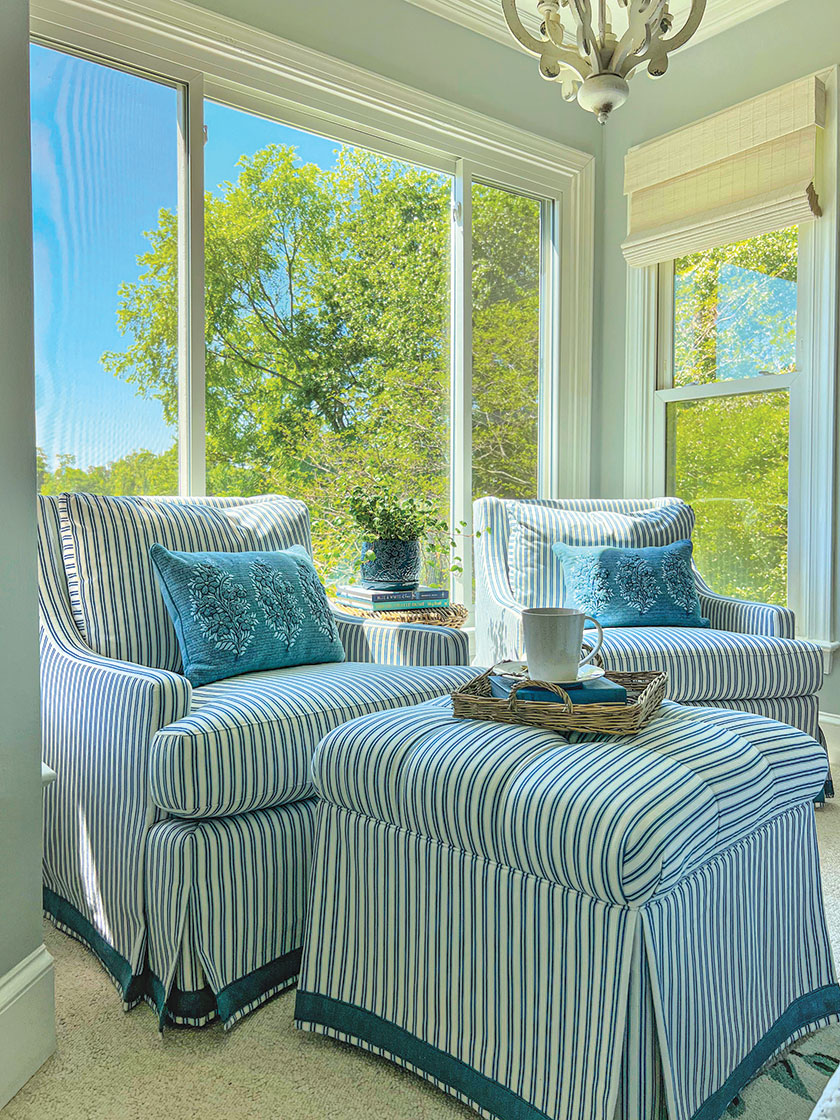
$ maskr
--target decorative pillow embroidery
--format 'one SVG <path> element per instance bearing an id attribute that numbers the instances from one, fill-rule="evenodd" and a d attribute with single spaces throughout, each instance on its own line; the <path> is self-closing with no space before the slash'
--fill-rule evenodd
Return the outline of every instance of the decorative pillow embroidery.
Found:
<path id="1" fill-rule="evenodd" d="M 302 594 L 310 609 L 313 621 L 321 633 L 330 640 L 338 640 L 337 626 L 329 606 L 323 586 L 315 570 L 298 562 L 298 572 Z"/>
<path id="2" fill-rule="evenodd" d="M 273 570 L 261 561 L 255 561 L 251 566 L 251 578 L 257 600 L 263 612 L 267 624 L 274 634 L 285 643 L 287 650 L 291 648 L 301 631 L 305 615 L 296 596 L 293 582 L 279 572 Z"/>
<path id="3" fill-rule="evenodd" d="M 682 560 L 679 554 L 672 552 L 667 552 L 663 555 L 661 566 L 663 580 L 671 598 L 676 605 L 682 608 L 688 613 L 692 613 L 698 605 L 697 591 L 691 570 Z"/>
<path id="4" fill-rule="evenodd" d="M 244 589 L 234 584 L 231 576 L 210 562 L 204 562 L 197 565 L 191 574 L 189 583 L 190 597 L 195 617 L 201 631 L 219 650 L 232 653 L 238 659 L 251 643 L 256 622 Z"/>
<path id="5" fill-rule="evenodd" d="M 618 561 L 616 567 L 616 581 L 619 591 L 625 602 L 643 614 L 647 613 L 656 601 L 659 593 L 656 577 L 651 567 L 641 556 L 622 556 Z"/>
<path id="6" fill-rule="evenodd" d="M 553 545 L 553 552 L 560 564 L 564 591 L 563 600 L 564 606 L 577 608 L 594 617 L 604 626 L 667 626 L 708 627 L 708 620 L 702 617 L 691 560 L 692 546 L 690 539 L 657 547 L 623 548 L 604 545 L 577 547 L 558 542 Z"/>
<path id="7" fill-rule="evenodd" d="M 588 613 L 595 615 L 606 607 L 611 596 L 611 590 L 609 584 L 609 574 L 600 564 L 597 556 L 592 555 L 581 558 L 577 567 L 577 596 L 580 607 Z"/>

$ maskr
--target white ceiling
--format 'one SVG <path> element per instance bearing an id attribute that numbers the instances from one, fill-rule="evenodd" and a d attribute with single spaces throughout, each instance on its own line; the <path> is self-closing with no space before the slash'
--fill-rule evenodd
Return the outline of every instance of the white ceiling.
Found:
<path id="1" fill-rule="evenodd" d="M 509 33 L 502 14 L 500 0 L 407 0 L 435 14 L 485 35 L 515 49 L 520 49 Z M 708 38 L 775 6 L 784 0 L 707 0 L 707 8 L 700 28 L 685 49 L 696 43 Z M 536 33 L 538 22 L 535 0 L 530 0 L 526 3 L 520 0 L 519 11 L 524 23 Z M 690 0 L 674 0 L 670 6 L 677 28 L 690 7 Z"/>

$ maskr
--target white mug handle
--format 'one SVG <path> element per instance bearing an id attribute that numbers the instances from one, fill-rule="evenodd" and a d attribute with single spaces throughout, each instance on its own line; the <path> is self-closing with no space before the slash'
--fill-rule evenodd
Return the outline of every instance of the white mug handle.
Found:
<path id="1" fill-rule="evenodd" d="M 596 619 L 590 616 L 585 616 L 585 621 L 589 621 L 593 623 L 598 633 L 596 644 L 589 654 L 584 657 L 579 663 L 581 667 L 591 662 L 597 655 L 600 651 L 603 643 L 604 636 L 602 627 Z"/>

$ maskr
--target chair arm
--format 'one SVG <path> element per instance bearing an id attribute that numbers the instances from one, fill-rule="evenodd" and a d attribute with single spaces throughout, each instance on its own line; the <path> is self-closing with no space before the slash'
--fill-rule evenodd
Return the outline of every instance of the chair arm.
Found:
<path id="1" fill-rule="evenodd" d="M 469 665 L 469 640 L 466 632 L 449 627 L 371 620 L 333 610 L 347 660 L 355 662 L 370 662 L 383 665 L 432 666 Z"/>
<path id="2" fill-rule="evenodd" d="M 795 617 L 792 611 L 785 607 L 736 599 L 714 593 L 695 570 L 695 581 L 702 615 L 708 618 L 712 629 L 762 636 L 795 638 Z"/>
<path id="3" fill-rule="evenodd" d="M 191 700 L 191 683 L 178 674 L 108 659 L 94 653 L 53 618 L 42 626 L 41 657 L 43 758 L 58 776 L 45 793 L 44 883 L 49 895 L 69 902 L 127 964 L 117 979 L 126 1002 L 137 999 L 132 977 L 142 973 L 146 934 L 144 887 L 145 844 L 149 828 L 162 815 L 150 799 L 149 764 L 152 739 L 161 728 L 187 714 Z"/>
<path id="4" fill-rule="evenodd" d="M 476 665 L 492 665 L 503 660 L 520 660 L 525 658 L 525 650 L 521 608 L 512 597 L 499 595 L 482 588 L 479 583 L 476 604 Z"/>

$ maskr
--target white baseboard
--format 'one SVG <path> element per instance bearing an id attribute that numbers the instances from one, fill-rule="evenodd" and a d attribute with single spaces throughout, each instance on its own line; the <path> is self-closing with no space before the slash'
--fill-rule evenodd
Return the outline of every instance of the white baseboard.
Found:
<path id="1" fill-rule="evenodd" d="M 0 979 L 0 1110 L 9 1101 L 55 1050 L 54 996 L 54 960 L 42 945 Z"/>
<path id="2" fill-rule="evenodd" d="M 819 717 L 819 722 L 822 724 L 826 724 L 830 726 L 840 726 L 840 715 L 826 712 L 820 710 Z"/>

